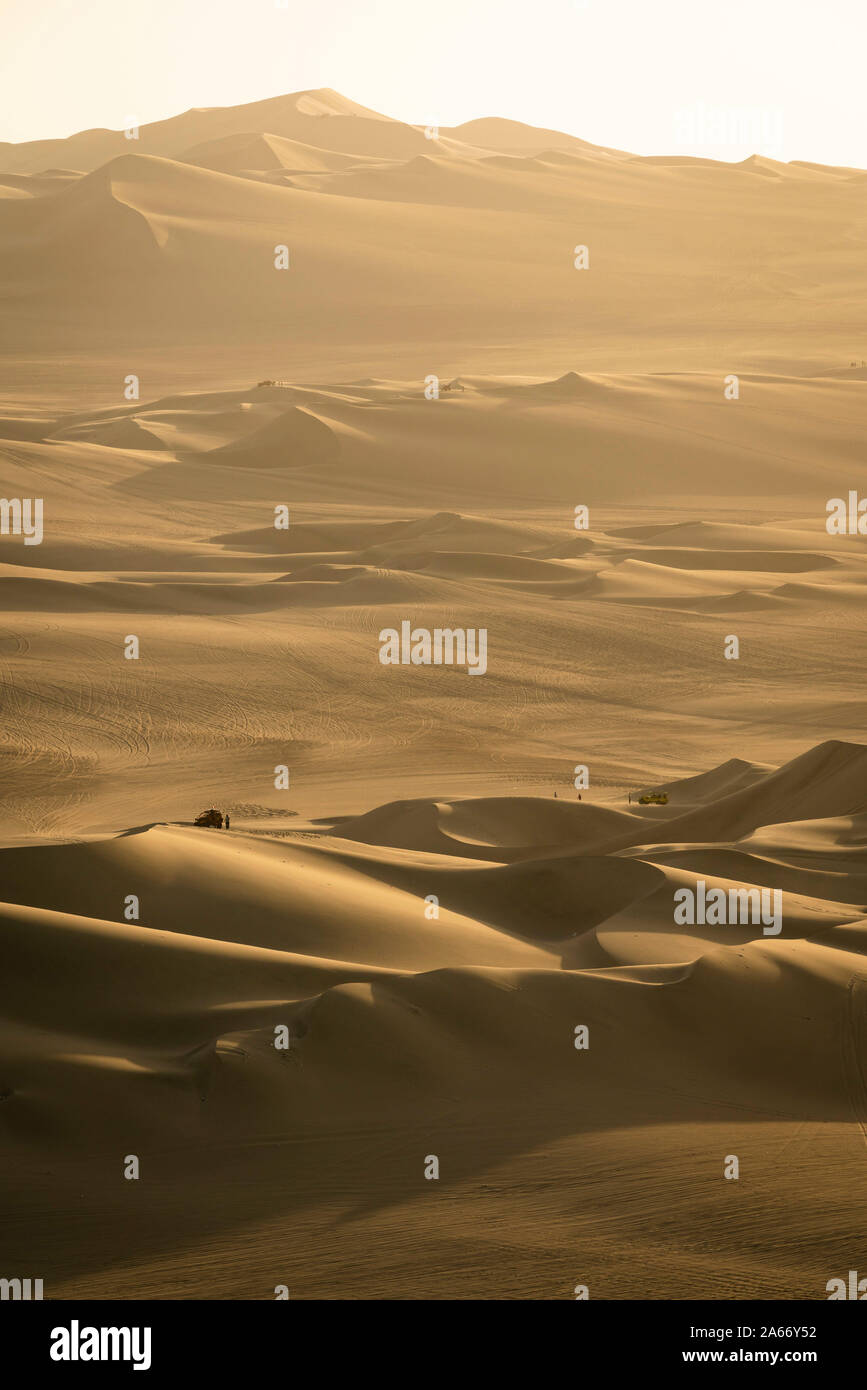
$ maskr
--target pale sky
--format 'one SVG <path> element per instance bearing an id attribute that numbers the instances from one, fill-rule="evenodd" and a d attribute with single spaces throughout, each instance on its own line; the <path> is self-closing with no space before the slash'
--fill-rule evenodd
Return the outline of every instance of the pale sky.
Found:
<path id="1" fill-rule="evenodd" d="M 621 0 L 304 0 L 0 0 L 0 141 L 60 137 L 91 126 L 116 128 L 171 116 L 194 106 L 232 105 L 307 88 L 330 87 L 370 108 L 413 123 L 452 125 L 479 116 L 497 115 L 562 130 L 588 140 L 641 153 L 693 153 L 734 160 L 756 151 L 774 157 L 867 167 L 867 0 Z"/>

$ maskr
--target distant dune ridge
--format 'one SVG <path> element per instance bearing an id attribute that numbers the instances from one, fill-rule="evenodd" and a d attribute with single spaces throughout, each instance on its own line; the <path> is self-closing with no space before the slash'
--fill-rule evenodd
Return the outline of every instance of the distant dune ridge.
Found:
<path id="1" fill-rule="evenodd" d="M 118 360 L 148 375 L 160 392 L 178 385 L 166 362 L 165 342 L 188 349 L 179 365 L 185 384 L 237 381 L 239 372 L 306 379 L 325 366 L 330 377 L 387 370 L 399 359 L 421 375 L 438 370 L 563 372 L 578 365 L 598 370 L 770 370 L 833 371 L 862 361 L 865 272 L 858 248 L 867 232 L 867 172 L 755 157 L 736 164 L 682 156 L 667 161 L 595 146 L 575 137 L 495 117 L 450 128 L 407 125 L 324 90 L 296 93 L 238 107 L 195 110 L 129 131 L 89 130 L 65 139 L 0 147 L 0 292 L 5 300 L 0 352 L 5 378 L 25 392 L 48 375 L 62 392 L 81 387 L 108 401 L 118 388 L 109 363 Z M 275 247 L 288 247 L 289 266 L 275 270 Z M 587 247 L 589 270 L 574 269 L 578 246 Z M 32 366 L 15 368 L 22 350 Z"/>
<path id="2" fill-rule="evenodd" d="M 645 158 L 499 117 L 429 128 L 397 122 L 326 89 L 185 114 L 135 129 L 0 147 L 0 582 L 0 1128 L 7 1160 L 2 1274 L 38 1272 L 48 1298 L 270 1299 L 285 1284 L 293 1299 L 571 1299 L 586 1284 L 593 1299 L 815 1299 L 859 1260 L 867 1112 L 867 745 L 864 740 L 865 538 L 858 529 L 867 412 L 864 315 L 867 172 L 751 157 L 736 165 L 672 154 Z M 485 631 L 485 671 L 379 660 L 382 631 Z M 16 500 L 40 499 L 43 536 L 31 545 L 14 524 Z M 231 815 L 228 831 L 191 824 L 209 806 Z M 825 524 L 835 497 L 855 524 L 838 535 Z M 754 906 L 780 902 L 771 930 Z"/>

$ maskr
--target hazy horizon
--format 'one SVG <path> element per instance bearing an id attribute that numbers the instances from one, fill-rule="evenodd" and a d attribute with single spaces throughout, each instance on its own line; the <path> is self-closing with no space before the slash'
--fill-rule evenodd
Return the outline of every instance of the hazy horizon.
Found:
<path id="1" fill-rule="evenodd" d="M 63 22 L 35 31 L 24 0 L 11 0 L 3 21 L 5 112 L 0 123 L 0 143 L 64 138 L 83 130 L 150 124 L 193 108 L 236 106 L 278 95 L 326 87 L 406 124 L 451 126 L 493 115 L 563 132 L 591 142 L 646 155 L 688 154 L 734 162 L 754 153 L 778 159 L 860 167 L 867 165 L 864 131 L 865 98 L 858 68 L 864 14 L 851 0 L 833 0 L 825 6 L 821 33 L 808 26 L 792 27 L 790 10 L 779 0 L 769 0 L 758 14 L 747 0 L 733 0 L 723 12 L 697 13 L 687 0 L 664 0 L 651 11 L 603 6 L 596 0 L 545 0 L 533 10 L 532 27 L 517 6 L 482 0 L 468 12 L 455 0 L 438 4 L 435 16 L 386 0 L 374 14 L 357 15 L 346 0 L 310 14 L 292 0 L 266 0 L 243 12 L 227 1 L 186 0 L 178 6 L 159 0 L 139 12 L 116 13 L 107 0 L 97 0 L 67 28 Z"/>

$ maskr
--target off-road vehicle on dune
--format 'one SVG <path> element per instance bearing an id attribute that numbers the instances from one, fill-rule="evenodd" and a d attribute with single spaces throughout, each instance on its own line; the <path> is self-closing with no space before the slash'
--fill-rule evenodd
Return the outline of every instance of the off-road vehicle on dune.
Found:
<path id="1" fill-rule="evenodd" d="M 198 826 L 219 828 L 223 828 L 223 817 L 220 811 L 215 808 L 211 808 L 202 812 L 195 818 L 194 825 Z"/>
<path id="2" fill-rule="evenodd" d="M 664 805 L 668 804 L 668 795 L 664 792 L 652 792 L 639 796 L 638 801 L 638 805 Z"/>

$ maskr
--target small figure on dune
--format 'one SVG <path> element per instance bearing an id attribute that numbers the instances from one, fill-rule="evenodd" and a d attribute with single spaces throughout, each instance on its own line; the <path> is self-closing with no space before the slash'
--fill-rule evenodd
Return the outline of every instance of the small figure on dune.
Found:
<path id="1" fill-rule="evenodd" d="M 229 831 L 230 825 L 230 816 L 228 812 L 225 815 L 225 829 Z"/>

